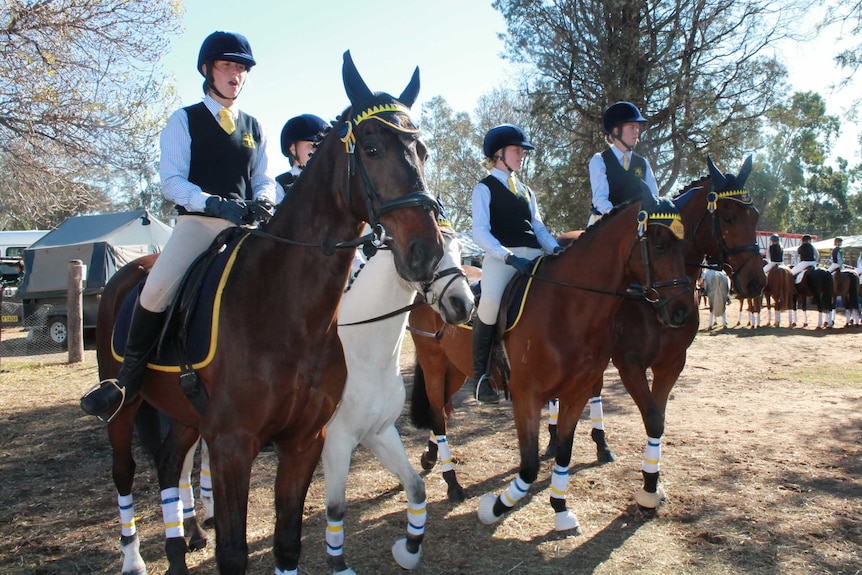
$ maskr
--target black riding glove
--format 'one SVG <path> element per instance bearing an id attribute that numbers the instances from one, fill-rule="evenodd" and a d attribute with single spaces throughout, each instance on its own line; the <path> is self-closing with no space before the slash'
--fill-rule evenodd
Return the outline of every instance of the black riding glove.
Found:
<path id="1" fill-rule="evenodd" d="M 557 255 L 563 252 L 564 248 L 563 247 L 558 245 L 559 246 L 554 247 L 552 254 L 553 255 Z"/>
<path id="2" fill-rule="evenodd" d="M 226 199 L 215 195 L 210 197 L 206 200 L 204 212 L 208 215 L 225 219 L 238 226 L 242 226 L 248 209 L 245 203 L 241 200 Z"/>
<path id="3" fill-rule="evenodd" d="M 519 272 L 526 275 L 531 275 L 533 266 L 531 261 L 525 258 L 517 256 L 513 254 L 509 254 L 505 259 L 505 263 L 515 268 Z"/>
<path id="4" fill-rule="evenodd" d="M 262 224 L 266 223 L 270 220 L 274 213 L 274 205 L 265 198 L 260 199 L 249 203 L 246 209 L 246 213 L 243 219 L 245 224 L 254 224 L 257 220 Z"/>

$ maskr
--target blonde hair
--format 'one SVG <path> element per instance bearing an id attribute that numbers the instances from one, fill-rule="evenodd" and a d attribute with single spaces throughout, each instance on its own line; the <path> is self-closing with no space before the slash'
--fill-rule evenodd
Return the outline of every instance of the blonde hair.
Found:
<path id="1" fill-rule="evenodd" d="M 485 158 L 482 162 L 482 166 L 488 171 L 490 172 L 494 167 L 496 163 L 496 159 L 494 158 Z"/>

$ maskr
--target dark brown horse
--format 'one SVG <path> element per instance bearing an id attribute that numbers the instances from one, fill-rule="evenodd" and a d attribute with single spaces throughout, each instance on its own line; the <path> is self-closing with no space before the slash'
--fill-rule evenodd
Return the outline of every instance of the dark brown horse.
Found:
<path id="1" fill-rule="evenodd" d="M 767 274 L 767 282 L 763 293 L 765 305 L 767 309 L 767 323 L 777 327 L 781 327 L 781 312 L 788 312 L 788 325 L 795 323 L 793 303 L 793 297 L 795 290 L 793 283 L 793 277 L 788 267 L 781 265 L 776 265 Z M 773 309 L 774 311 L 774 324 L 773 321 Z"/>
<path id="2" fill-rule="evenodd" d="M 833 277 L 833 293 L 836 304 L 839 297 L 841 298 L 843 306 L 845 310 L 846 326 L 859 325 L 859 276 L 852 271 L 842 270 L 837 270 L 832 273 Z"/>
<path id="3" fill-rule="evenodd" d="M 808 298 L 812 298 L 812 302 L 818 311 L 817 329 L 834 327 L 834 312 L 833 279 L 831 274 L 824 268 L 816 267 L 805 270 L 803 279 L 799 283 L 795 283 L 794 311 L 798 314 L 800 305 L 802 309 L 802 328 L 808 327 L 808 318 L 807 314 Z"/>
<path id="4" fill-rule="evenodd" d="M 168 573 L 187 573 L 184 557 L 187 548 L 179 518 L 181 507 L 174 501 L 183 460 L 199 431 L 209 446 L 216 510 L 217 566 L 221 573 L 246 573 L 248 557 L 246 529 L 251 464 L 264 443 L 273 440 L 278 458 L 275 498 L 276 519 L 274 544 L 277 573 L 297 574 L 304 500 L 323 446 L 323 428 L 339 403 L 346 379 L 345 360 L 336 329 L 337 309 L 350 267 L 356 241 L 366 221 L 390 245 L 399 275 L 410 281 L 430 281 L 444 249 L 435 218 L 436 201 L 428 195 L 423 170 L 427 153 L 408 114 L 419 90 L 418 69 L 400 97 L 370 92 L 346 52 L 342 76 L 351 104 L 321 143 L 315 155 L 263 233 L 249 234 L 235 254 L 232 270 L 220 291 L 216 350 L 209 364 L 196 370 L 208 398 L 201 413 L 182 392 L 177 372 L 147 370 L 140 397 L 173 419 L 185 433 L 172 433 L 157 467 L 166 520 Z M 134 462 L 131 455 L 131 423 L 141 399 L 123 409 L 107 428 L 114 452 L 113 474 L 121 499 L 121 518 L 135 520 L 130 497 Z M 116 275 L 103 296 L 98 323 L 97 338 L 100 378 L 113 377 L 120 368 L 111 351 L 111 332 L 119 307 L 118 294 L 138 267 Z M 135 533 L 123 536 L 123 547 L 138 546 Z"/>

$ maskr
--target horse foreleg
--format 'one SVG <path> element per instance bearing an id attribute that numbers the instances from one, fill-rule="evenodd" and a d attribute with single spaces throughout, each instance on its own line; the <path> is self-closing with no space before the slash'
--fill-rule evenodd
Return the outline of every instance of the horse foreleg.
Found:
<path id="1" fill-rule="evenodd" d="M 188 538 L 188 545 L 190 550 L 197 550 L 205 548 L 208 543 L 208 534 L 201 527 L 197 520 L 196 514 L 192 475 L 196 450 L 200 440 L 193 443 L 184 460 L 179 482 L 179 487 L 183 510 L 183 525 L 185 534 Z"/>
<path id="2" fill-rule="evenodd" d="M 407 537 L 397 540 L 392 547 L 392 556 L 402 568 L 410 570 L 416 568 L 420 562 L 427 515 L 425 485 L 423 480 L 410 464 L 402 442 L 395 426 L 391 425 L 375 435 L 366 438 L 363 442 L 386 468 L 400 480 L 405 489 L 408 501 L 407 520 Z"/>
<path id="3" fill-rule="evenodd" d="M 559 403 L 558 399 L 553 399 L 548 402 L 548 422 L 547 427 L 549 435 L 549 441 L 543 457 L 547 459 L 556 457 L 558 437 L 557 430 L 559 407 Z"/>
<path id="4" fill-rule="evenodd" d="M 275 499 L 276 519 L 273 550 L 276 561 L 276 575 L 298 575 L 298 566 L 301 549 L 301 535 L 304 503 L 311 480 L 323 449 L 323 438 L 321 433 L 303 449 L 293 449 L 285 442 L 280 442 L 277 449 L 279 460 L 275 486 Z M 245 502 L 247 506 L 248 480 L 245 481 Z M 217 489 L 215 494 L 220 506 L 222 500 Z M 248 509 L 243 509 L 243 527 L 245 527 L 245 513 Z M 221 516 L 220 512 L 217 516 L 217 523 Z"/>
<path id="5" fill-rule="evenodd" d="M 205 510 L 203 524 L 204 528 L 214 528 L 214 522 L 215 509 L 212 486 L 212 479 L 209 450 L 207 443 L 201 439 L 201 459 L 199 484 L 200 494 L 200 498 L 204 505 Z"/>
<path id="6" fill-rule="evenodd" d="M 593 383 L 591 395 L 588 401 L 590 413 L 591 429 L 591 437 L 596 446 L 596 455 L 598 463 L 607 463 L 614 462 L 616 459 L 606 440 L 606 436 L 603 417 L 603 407 L 601 393 L 603 386 L 603 374 Z"/>
<path id="7" fill-rule="evenodd" d="M 247 569 L 248 559 L 247 528 L 248 496 L 253 458 L 257 455 L 257 443 L 255 438 L 237 433 L 231 434 L 227 429 L 221 429 L 218 436 L 209 434 L 203 429 L 205 442 L 209 445 L 213 484 L 213 496 L 218 502 L 218 508 L 215 516 L 216 538 L 216 561 L 219 574 L 244 574 Z M 214 417 L 213 420 L 223 419 Z M 301 461 L 302 456 L 296 458 Z"/>
<path id="8" fill-rule="evenodd" d="M 520 467 L 519 474 L 510 483 L 507 489 L 498 496 L 487 492 L 480 500 L 478 508 L 478 517 L 484 524 L 491 524 L 501 519 L 505 513 L 511 511 L 517 502 L 527 495 L 530 487 L 537 477 L 539 466 L 538 441 L 542 402 L 538 398 L 527 395 L 520 401 L 516 401 L 516 396 L 513 389 L 512 401 L 520 451 Z"/>
<path id="9" fill-rule="evenodd" d="M 324 473 L 327 526 L 325 536 L 327 556 L 327 562 L 332 569 L 334 573 L 353 573 L 347 566 L 344 556 L 344 517 L 347 511 L 346 494 L 347 479 L 349 472 L 352 451 L 357 446 L 357 441 L 336 423 L 327 429 L 327 435 L 322 454 L 322 461 Z"/>
<path id="10" fill-rule="evenodd" d="M 131 492 L 136 465 L 133 458 L 132 445 L 133 429 L 137 407 L 127 406 L 116 415 L 108 426 L 108 433 L 113 454 L 112 473 L 115 486 L 117 490 L 117 498 L 121 527 L 120 549 L 123 555 L 122 575 L 146 575 L 146 565 L 140 553 L 140 544 L 136 528 L 133 496 Z"/>
<path id="11" fill-rule="evenodd" d="M 575 513 L 567 508 L 566 501 L 573 441 L 576 427 L 580 413 L 583 409 L 583 402 L 575 402 L 575 407 L 580 406 L 580 410 L 564 408 L 560 414 L 558 431 L 560 438 L 559 444 L 551 479 L 550 492 L 550 504 L 555 513 L 554 517 L 555 531 L 573 531 L 576 536 L 581 534 L 578 518 Z"/>
<path id="12" fill-rule="evenodd" d="M 193 449 L 199 438 L 197 430 L 182 425 L 177 422 L 173 422 L 167 438 L 160 449 L 157 464 L 165 532 L 165 553 L 169 563 L 166 575 L 185 575 L 189 572 L 185 562 L 185 556 L 189 549 L 185 538 L 184 507 L 181 492 L 181 477 L 190 452 L 193 460 Z M 190 481 L 190 463 L 187 481 Z"/>

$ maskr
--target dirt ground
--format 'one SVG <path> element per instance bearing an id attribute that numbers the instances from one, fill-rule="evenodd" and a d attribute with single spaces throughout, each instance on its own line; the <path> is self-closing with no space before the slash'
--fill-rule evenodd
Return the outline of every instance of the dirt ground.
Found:
<path id="1" fill-rule="evenodd" d="M 583 419 L 576 436 L 568 505 L 578 513 L 583 534 L 577 537 L 555 533 L 548 495 L 551 462 L 546 462 L 530 495 L 497 525 L 483 526 L 475 516 L 479 496 L 487 492 L 499 493 L 517 473 L 518 457 L 510 404 L 482 408 L 469 399 L 459 408 L 449 436 L 459 476 L 469 496 L 463 504 L 449 504 L 438 467 L 427 474 L 428 520 L 423 559 L 416 574 L 758 574 L 858 574 L 862 568 L 862 327 L 829 329 L 737 328 L 701 331 L 689 351 L 689 360 L 669 402 L 661 470 L 669 501 L 654 514 L 640 511 L 632 498 L 641 483 L 640 468 L 645 438 L 639 415 L 611 367 L 605 375 L 605 425 L 618 462 L 597 466 L 587 419 Z M 120 573 L 116 496 L 110 476 L 110 453 L 103 427 L 78 409 L 78 398 L 97 379 L 94 353 L 87 350 L 84 364 L 67 365 L 63 355 L 28 357 L 4 329 L 0 385 L 0 574 Z M 396 480 L 362 449 L 355 453 L 350 480 L 345 555 L 359 575 L 400 573 L 388 549 L 406 530 L 406 499 Z M 264 452 L 255 463 L 249 515 L 250 574 L 272 574 L 275 568 L 272 553 L 274 454 Z M 157 487 L 151 465 L 140 451 L 135 493 L 143 554 L 151 573 L 164 573 L 163 537 Z M 300 573 L 327 574 L 324 546 L 325 508 L 320 469 L 307 497 Z M 415 467 L 427 437 L 402 418 L 399 429 Z M 192 573 L 215 573 L 213 547 L 187 556 Z M 404 356 L 405 378 L 409 386 L 412 347 L 407 343 Z"/>

